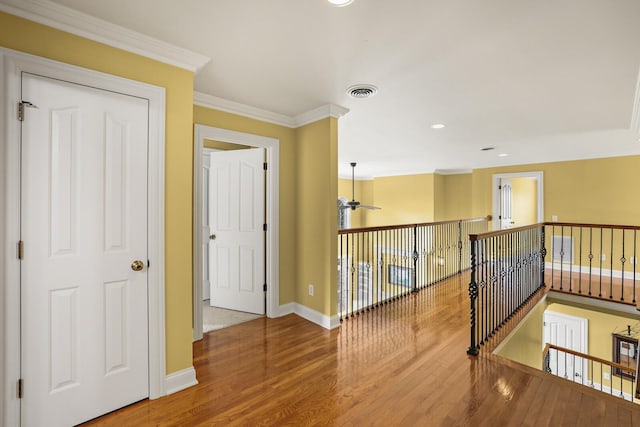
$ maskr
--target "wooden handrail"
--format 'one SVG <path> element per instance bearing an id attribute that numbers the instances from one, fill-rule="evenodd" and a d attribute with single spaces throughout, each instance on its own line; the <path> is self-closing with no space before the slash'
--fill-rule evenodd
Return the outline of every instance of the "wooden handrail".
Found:
<path id="1" fill-rule="evenodd" d="M 501 230 L 486 232 L 487 233 L 472 234 L 469 236 L 472 241 L 487 239 L 493 237 L 510 234 L 515 232 L 522 231 L 543 226 L 569 227 L 584 228 L 599 228 L 608 229 L 631 230 L 640 230 L 640 226 L 623 225 L 601 224 L 578 223 L 558 222 L 542 222 L 519 227 L 517 227 Z"/>
<path id="2" fill-rule="evenodd" d="M 635 375 L 637 369 L 630 367 L 625 366 L 614 362 L 608 361 L 597 357 L 586 354 L 562 347 L 547 343 L 544 348 L 542 356 L 544 360 L 549 350 L 553 349 L 557 350 L 596 362 L 610 366 L 614 368 L 626 371 Z"/>
<path id="3" fill-rule="evenodd" d="M 416 227 L 427 226 L 431 226 L 447 224 L 454 224 L 462 222 L 466 223 L 486 221 L 489 221 L 489 217 L 480 217 L 476 218 L 453 220 L 422 223 L 408 224 L 385 226 L 368 227 L 344 229 L 338 230 L 338 234 L 345 234 L 367 232 L 383 231 L 387 230 L 408 229 Z"/>
<path id="4" fill-rule="evenodd" d="M 545 223 L 535 223 L 537 224 L 532 224 L 524 226 L 511 228 L 507 229 L 488 232 L 484 233 L 474 234 L 470 234 L 469 237 L 471 241 L 482 240 L 498 236 L 510 234 L 514 232 L 518 232 L 540 227 Z"/>
<path id="5" fill-rule="evenodd" d="M 558 226 L 590 228 L 620 229 L 629 230 L 640 230 L 640 226 L 624 225 L 602 224 L 577 223 L 560 222 L 545 222 L 541 224 L 552 226 Z"/>

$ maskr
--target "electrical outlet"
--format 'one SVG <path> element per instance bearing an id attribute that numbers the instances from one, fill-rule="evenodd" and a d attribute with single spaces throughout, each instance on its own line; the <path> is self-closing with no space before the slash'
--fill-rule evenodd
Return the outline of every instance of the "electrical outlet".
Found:
<path id="1" fill-rule="evenodd" d="M 553 222 L 557 222 L 558 220 L 558 216 L 556 215 L 552 215 L 552 217 L 551 217 Z"/>
<path id="2" fill-rule="evenodd" d="M 604 254 L 601 254 L 601 261 L 605 261 L 606 259 L 606 254 L 602 253 Z"/>
<path id="3" fill-rule="evenodd" d="M 603 375 L 604 379 L 606 380 L 610 380 L 610 373 L 604 372 Z"/>
<path id="4" fill-rule="evenodd" d="M 314 286 L 313 284 L 309 284 L 308 286 L 308 290 L 309 296 L 314 296 Z"/>

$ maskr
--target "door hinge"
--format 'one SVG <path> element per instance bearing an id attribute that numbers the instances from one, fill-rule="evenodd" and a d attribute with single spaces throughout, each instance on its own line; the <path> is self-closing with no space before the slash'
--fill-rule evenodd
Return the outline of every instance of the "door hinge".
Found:
<path id="1" fill-rule="evenodd" d="M 17 250 L 18 259 L 22 260 L 23 259 L 24 251 L 24 244 L 22 240 L 18 241 Z"/>
<path id="2" fill-rule="evenodd" d="M 24 111 L 25 107 L 35 108 L 39 108 L 38 107 L 30 102 L 26 101 L 20 101 L 18 104 L 17 117 L 19 121 L 24 121 Z"/>
<path id="3" fill-rule="evenodd" d="M 266 293 L 267 289 L 267 285 L 266 282 L 263 286 L 263 291 L 265 291 Z"/>
<path id="4" fill-rule="evenodd" d="M 502 187 L 500 184 L 498 188 L 500 191 L 502 188 Z"/>
<path id="5" fill-rule="evenodd" d="M 17 384 L 17 396 L 20 400 L 23 396 L 23 381 L 22 379 L 18 379 Z"/>
<path id="6" fill-rule="evenodd" d="M 263 224 L 263 231 L 265 231 L 266 233 L 267 229 L 267 224 L 265 224 L 267 223 Z"/>
<path id="7" fill-rule="evenodd" d="M 147 260 L 147 267 L 150 268 L 150 260 Z"/>
<path id="8" fill-rule="evenodd" d="M 265 161 L 263 164 L 263 168 L 265 171 L 268 170 L 268 165 Z"/>

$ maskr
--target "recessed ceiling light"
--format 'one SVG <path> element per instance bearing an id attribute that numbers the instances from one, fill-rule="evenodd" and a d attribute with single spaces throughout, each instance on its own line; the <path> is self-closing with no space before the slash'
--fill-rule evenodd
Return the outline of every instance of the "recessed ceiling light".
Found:
<path id="1" fill-rule="evenodd" d="M 490 151 L 495 149 L 495 147 L 485 147 L 480 149 L 482 150 L 480 151 Z"/>
<path id="2" fill-rule="evenodd" d="M 375 86 L 367 84 L 358 84 L 347 88 L 346 93 L 351 97 L 360 99 L 363 98 L 368 98 L 377 94 L 378 88 Z"/>
<path id="3" fill-rule="evenodd" d="M 445 126 L 446 125 L 438 123 L 440 124 L 435 124 L 431 125 L 431 128 L 434 129 L 441 129 L 445 127 Z"/>
<path id="4" fill-rule="evenodd" d="M 502 153 L 497 156 L 502 157 L 506 157 L 509 155 L 505 153 Z"/>
<path id="5" fill-rule="evenodd" d="M 352 3 L 355 0 L 328 0 L 328 2 L 332 5 L 337 7 L 341 7 L 346 6 Z"/>

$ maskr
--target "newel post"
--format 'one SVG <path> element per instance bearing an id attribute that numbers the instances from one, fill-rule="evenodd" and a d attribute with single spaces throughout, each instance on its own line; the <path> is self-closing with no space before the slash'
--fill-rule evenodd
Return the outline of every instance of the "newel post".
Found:
<path id="1" fill-rule="evenodd" d="M 471 280 L 469 286 L 470 308 L 470 346 L 467 351 L 467 354 L 474 355 L 478 355 L 478 344 L 476 341 L 476 309 L 478 294 L 478 285 L 476 280 L 477 268 L 477 248 L 478 244 L 477 235 L 470 235 L 471 251 Z"/>

